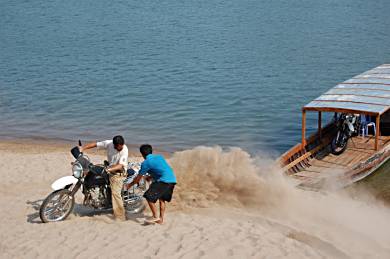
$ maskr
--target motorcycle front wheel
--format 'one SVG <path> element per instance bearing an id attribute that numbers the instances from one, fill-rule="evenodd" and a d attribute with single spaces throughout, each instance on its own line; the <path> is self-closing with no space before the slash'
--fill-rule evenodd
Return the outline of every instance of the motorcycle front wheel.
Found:
<path id="1" fill-rule="evenodd" d="M 61 221 L 66 219 L 72 211 L 75 203 L 74 198 L 69 190 L 65 189 L 61 189 L 53 192 L 44 200 L 40 208 L 39 214 L 41 219 L 43 223 Z"/>
<path id="2" fill-rule="evenodd" d="M 331 145 L 331 150 L 332 154 L 336 155 L 340 155 L 341 154 L 346 150 L 348 142 L 348 136 L 343 132 L 338 131 L 336 137 L 332 140 Z"/>

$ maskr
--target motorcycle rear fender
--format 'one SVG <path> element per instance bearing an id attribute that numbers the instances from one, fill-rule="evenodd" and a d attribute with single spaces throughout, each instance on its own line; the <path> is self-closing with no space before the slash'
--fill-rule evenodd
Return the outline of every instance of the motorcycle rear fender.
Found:
<path id="1" fill-rule="evenodd" d="M 67 186 L 76 184 L 78 181 L 78 179 L 73 176 L 66 176 L 58 179 L 52 183 L 51 188 L 56 191 L 57 190 L 63 189 Z"/>

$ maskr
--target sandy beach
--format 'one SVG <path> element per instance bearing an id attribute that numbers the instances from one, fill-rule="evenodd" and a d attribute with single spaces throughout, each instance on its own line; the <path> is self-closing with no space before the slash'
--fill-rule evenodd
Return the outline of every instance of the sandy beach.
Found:
<path id="1" fill-rule="evenodd" d="M 0 198 L 1 213 L 0 258 L 195 258 L 390 258 L 390 209 L 367 195 L 352 196 L 347 193 L 315 193 L 295 189 L 292 182 L 284 177 L 272 166 L 272 160 L 264 157 L 253 158 L 240 149 L 224 150 L 217 147 L 213 148 L 201 147 L 173 154 L 169 161 L 177 175 L 178 183 L 173 202 L 168 206 L 166 224 L 143 226 L 140 222 L 148 213 L 131 217 L 125 222 L 113 221 L 109 214 L 97 215 L 77 204 L 73 214 L 64 222 L 44 224 L 40 222 L 38 211 L 42 200 L 51 192 L 50 184 L 59 177 L 69 175 L 72 158 L 69 152 L 70 145 L 65 145 L 1 142 L 0 147 Z M 92 161 L 98 162 L 105 157 L 91 152 Z M 81 200 L 81 194 L 76 198 Z"/>

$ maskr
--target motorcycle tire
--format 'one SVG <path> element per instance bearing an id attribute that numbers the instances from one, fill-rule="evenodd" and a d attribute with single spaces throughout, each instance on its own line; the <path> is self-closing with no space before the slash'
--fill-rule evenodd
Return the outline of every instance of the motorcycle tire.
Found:
<path id="1" fill-rule="evenodd" d="M 343 145 L 340 150 L 336 143 L 337 141 L 337 137 L 336 137 L 332 140 L 331 145 L 331 153 L 335 155 L 339 155 L 343 153 L 346 150 L 348 143 L 349 138 L 347 136 L 347 139 L 345 141 L 344 147 Z"/>
<path id="2" fill-rule="evenodd" d="M 125 207 L 126 213 L 131 214 L 138 214 L 144 211 L 146 207 L 145 204 L 145 202 L 141 199 L 131 204 L 129 204 Z"/>
<path id="3" fill-rule="evenodd" d="M 40 207 L 39 213 L 40 219 L 41 219 L 43 223 L 52 222 L 56 222 L 61 221 L 66 219 L 73 210 L 75 202 L 75 200 L 70 191 L 66 189 L 62 189 L 53 192 L 45 198 L 45 199 Z M 53 213 L 58 211 L 59 209 L 60 213 L 57 217 L 51 218 L 50 218 L 48 214 L 48 210 L 50 210 L 50 204 L 54 202 L 57 195 L 58 197 L 57 204 L 53 204 L 54 208 L 51 208 L 52 212 Z M 57 207 L 58 203 L 60 203 L 61 201 L 60 207 Z M 63 201 L 64 197 L 67 197 L 67 199 Z M 66 206 L 66 208 L 61 208 L 61 206 Z"/>

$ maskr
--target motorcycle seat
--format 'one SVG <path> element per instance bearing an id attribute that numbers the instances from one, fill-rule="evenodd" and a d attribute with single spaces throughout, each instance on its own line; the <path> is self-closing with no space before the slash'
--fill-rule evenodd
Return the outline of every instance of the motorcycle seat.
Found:
<path id="1" fill-rule="evenodd" d="M 130 176 L 132 176 L 137 173 L 134 169 L 130 168 L 127 170 L 127 174 L 128 178 Z"/>

